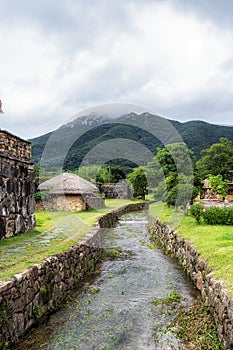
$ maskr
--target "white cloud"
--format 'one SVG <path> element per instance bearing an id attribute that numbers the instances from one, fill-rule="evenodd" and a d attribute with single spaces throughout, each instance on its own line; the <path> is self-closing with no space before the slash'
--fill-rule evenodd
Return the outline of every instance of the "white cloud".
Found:
<path id="1" fill-rule="evenodd" d="M 92 105 L 109 102 L 126 102 L 139 104 L 157 110 L 166 116 L 184 119 L 198 118 L 221 123 L 231 123 L 232 101 L 233 88 L 232 83 L 233 32 L 230 27 L 220 27 L 217 22 L 205 16 L 198 17 L 192 7 L 185 11 L 175 5 L 174 1 L 120 1 L 110 7 L 106 0 L 100 0 L 95 3 L 89 2 L 82 3 L 70 0 L 65 3 L 61 1 L 40 2 L 40 7 L 31 2 L 23 1 L 24 7 L 15 6 L 8 16 L 14 25 L 9 25 L 6 17 L 1 23 L 0 40 L 4 48 L 1 52 L 1 76 L 0 95 L 7 116 L 1 119 L 1 126 L 26 137 L 32 137 L 55 128 L 67 118 Z M 0 10 L 7 10 L 6 4 L 0 3 Z M 221 111 L 225 119 L 221 119 Z"/>

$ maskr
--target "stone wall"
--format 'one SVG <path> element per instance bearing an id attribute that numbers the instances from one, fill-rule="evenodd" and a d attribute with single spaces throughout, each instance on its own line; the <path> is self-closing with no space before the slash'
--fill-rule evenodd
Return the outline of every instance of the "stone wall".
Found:
<path id="1" fill-rule="evenodd" d="M 86 207 L 87 211 L 88 209 L 101 208 L 105 207 L 105 199 L 101 197 L 95 196 L 94 195 L 92 196 L 85 195 L 84 197 L 85 199 Z"/>
<path id="2" fill-rule="evenodd" d="M 139 210 L 148 209 L 149 205 L 149 203 L 147 202 L 142 202 L 140 203 L 133 203 L 118 209 L 101 217 L 99 220 L 99 226 L 102 228 L 107 228 L 111 227 L 116 223 L 120 216 L 121 216 L 129 212 L 137 211 Z"/>
<path id="3" fill-rule="evenodd" d="M 40 264 L 34 265 L 23 272 L 14 276 L 12 280 L 5 282 L 0 280 L 0 349 L 16 343 L 26 332 L 31 327 L 40 321 L 47 314 L 57 309 L 64 300 L 70 290 L 74 288 L 85 275 L 94 271 L 96 265 L 100 259 L 101 245 L 100 227 L 109 227 L 117 221 L 119 216 L 130 211 L 140 210 L 146 207 L 147 203 L 134 203 L 119 209 L 100 218 L 99 222 L 87 236 L 85 240 L 78 245 L 74 246 L 64 253 L 53 256 L 47 259 Z"/>
<path id="4" fill-rule="evenodd" d="M 113 183 L 105 184 L 100 185 L 100 192 L 104 194 L 106 199 L 117 199 L 115 198 L 122 199 L 130 199 L 133 197 L 133 193 L 132 189 L 129 185 L 125 180 L 122 180 L 117 183 Z"/>
<path id="5" fill-rule="evenodd" d="M 21 160 L 22 161 L 31 162 L 31 143 L 12 134 L 7 131 L 3 130 L 0 130 L 0 153 L 3 157 Z"/>
<path id="6" fill-rule="evenodd" d="M 205 303 L 212 308 L 220 341 L 224 344 L 225 349 L 233 349 L 233 303 L 225 288 L 223 283 L 219 281 L 215 278 L 207 264 L 199 255 L 195 248 L 186 240 L 180 236 L 172 229 L 167 225 L 151 217 L 150 222 L 150 231 L 152 236 L 157 242 L 159 246 L 169 254 L 175 256 L 183 267 L 201 293 L 205 300 Z"/>
<path id="7" fill-rule="evenodd" d="M 31 146 L 30 142 L 21 139 L 5 131 L 0 130 L 0 238 L 9 237 L 33 230 L 35 226 L 35 221 L 34 212 L 35 208 L 34 191 L 34 167 L 31 161 Z"/>

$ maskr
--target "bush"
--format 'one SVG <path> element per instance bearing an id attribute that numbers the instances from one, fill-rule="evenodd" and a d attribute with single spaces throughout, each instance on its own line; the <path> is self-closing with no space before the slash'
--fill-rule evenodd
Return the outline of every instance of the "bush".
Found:
<path id="1" fill-rule="evenodd" d="M 44 191 L 41 192 L 39 191 L 35 193 L 35 198 L 36 202 L 38 202 L 42 200 L 46 200 L 47 198 L 47 201 L 50 197 L 50 191 L 48 190 Z"/>
<path id="2" fill-rule="evenodd" d="M 199 225 L 200 223 L 200 221 L 204 211 L 203 206 L 199 204 L 194 204 L 190 207 L 189 211 L 190 215 L 194 217 L 196 220 Z"/>
<path id="3" fill-rule="evenodd" d="M 203 213 L 203 218 L 205 223 L 211 225 L 233 225 L 233 208 L 226 208 L 214 207 L 210 207 L 212 208 L 207 208 Z"/>

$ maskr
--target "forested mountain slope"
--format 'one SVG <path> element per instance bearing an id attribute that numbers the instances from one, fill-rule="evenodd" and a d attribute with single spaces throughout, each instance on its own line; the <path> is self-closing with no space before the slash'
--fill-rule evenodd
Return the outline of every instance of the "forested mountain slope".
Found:
<path id="1" fill-rule="evenodd" d="M 92 115 L 80 117 L 56 130 L 54 145 L 55 148 L 60 147 L 71 137 L 74 141 L 68 152 L 64 164 L 64 168 L 72 170 L 77 169 L 85 154 L 89 151 L 96 145 L 104 141 L 116 138 L 124 138 L 133 140 L 144 144 L 150 151 L 155 152 L 156 147 L 163 147 L 162 143 L 153 135 L 141 128 L 123 123 L 121 123 L 121 119 L 112 121 L 110 118 Z M 168 120 L 175 128 L 189 148 L 192 149 L 197 159 L 200 157 L 201 150 L 210 147 L 210 145 L 219 141 L 220 137 L 226 137 L 233 141 L 233 127 L 227 126 L 222 126 L 211 124 L 201 121 L 193 121 L 181 123 L 173 120 Z M 47 142 L 53 133 L 49 133 L 30 140 L 32 143 L 32 153 L 34 162 L 39 163 L 44 148 Z M 75 138 L 76 133 L 82 136 Z M 155 116 L 155 118 L 162 118 Z M 144 116 L 142 115 L 136 117 Z"/>

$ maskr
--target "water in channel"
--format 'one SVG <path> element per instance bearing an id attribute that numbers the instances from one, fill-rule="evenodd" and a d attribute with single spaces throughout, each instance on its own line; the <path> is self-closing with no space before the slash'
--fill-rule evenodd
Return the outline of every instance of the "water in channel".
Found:
<path id="1" fill-rule="evenodd" d="M 48 321 L 37 329 L 20 345 L 20 349 L 63 350 L 111 350 L 168 349 L 184 349 L 168 325 L 175 316 L 179 305 L 188 306 L 196 295 L 196 291 L 183 272 L 172 259 L 166 256 L 159 250 L 151 249 L 147 227 L 147 212 L 137 212 L 128 214 L 122 217 L 116 227 L 104 230 L 102 236 L 103 246 L 108 249 L 117 247 L 116 251 L 119 253 L 115 259 L 106 261 L 102 265 L 100 273 L 91 284 L 86 284 L 65 307 L 50 317 Z M 151 301 L 156 298 L 161 299 L 174 291 L 182 296 L 182 301 L 177 306 L 162 304 L 155 306 Z"/>

